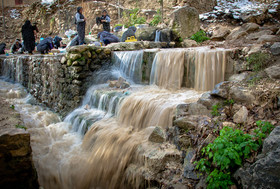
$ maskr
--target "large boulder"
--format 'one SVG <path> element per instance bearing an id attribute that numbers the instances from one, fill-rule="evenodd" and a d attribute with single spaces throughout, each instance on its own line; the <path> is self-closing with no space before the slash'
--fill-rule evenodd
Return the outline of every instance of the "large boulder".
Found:
<path id="1" fill-rule="evenodd" d="M 248 40 L 256 40 L 260 38 L 261 36 L 266 35 L 271 35 L 274 33 L 270 30 L 263 30 L 261 31 L 249 34 L 247 37 Z"/>
<path id="2" fill-rule="evenodd" d="M 225 40 L 228 35 L 230 34 L 230 30 L 226 27 L 220 27 L 220 28 L 216 30 L 213 32 L 213 37 L 212 35 L 211 40 L 216 41 L 221 41 Z"/>
<path id="3" fill-rule="evenodd" d="M 276 56 L 279 55 L 280 55 L 280 42 L 277 42 L 273 44 L 270 48 L 271 53 Z"/>
<path id="4" fill-rule="evenodd" d="M 238 124 L 241 124 L 246 123 L 248 115 L 248 111 L 246 107 L 244 106 L 242 106 L 239 111 L 235 113 L 233 117 L 233 121 Z"/>
<path id="5" fill-rule="evenodd" d="M 152 27 L 149 27 L 145 28 L 141 28 L 137 29 L 137 30 L 135 34 L 138 41 L 154 41 L 155 39 L 156 28 Z"/>
<path id="6" fill-rule="evenodd" d="M 262 44 L 266 43 L 267 42 L 279 42 L 280 41 L 280 37 L 279 37 L 275 35 L 264 35 L 260 37 L 257 41 L 257 43 Z"/>
<path id="7" fill-rule="evenodd" d="M 262 154 L 259 155 L 257 161 L 251 165 L 247 165 L 237 170 L 234 176 L 239 183 L 242 187 L 240 188 L 250 188 L 254 189 L 261 188 L 279 188 L 280 184 L 280 126 L 275 128 L 264 142 L 263 147 Z"/>
<path id="8" fill-rule="evenodd" d="M 203 13 L 212 11 L 217 4 L 217 0 L 198 0 L 200 1 L 196 0 L 189 0 L 186 2 L 190 5 L 189 6 L 196 8 L 200 14 Z"/>
<path id="9" fill-rule="evenodd" d="M 270 67 L 265 69 L 265 71 L 268 75 L 270 78 L 276 79 L 280 79 L 280 66 L 272 66 Z"/>
<path id="10" fill-rule="evenodd" d="M 172 12 L 171 17 L 171 24 L 170 22 L 171 27 L 175 34 L 181 37 L 182 38 L 186 38 L 191 36 L 200 30 L 200 23 L 198 11 L 195 8 L 186 6 L 181 8 L 180 8 Z"/>

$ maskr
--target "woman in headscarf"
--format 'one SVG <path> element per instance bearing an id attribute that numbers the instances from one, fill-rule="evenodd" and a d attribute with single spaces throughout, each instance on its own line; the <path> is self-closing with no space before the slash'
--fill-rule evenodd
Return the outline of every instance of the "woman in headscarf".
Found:
<path id="1" fill-rule="evenodd" d="M 32 54 L 33 50 L 34 52 L 35 46 L 35 38 L 34 34 L 35 28 L 32 26 L 30 21 L 28 19 L 22 27 L 22 35 L 24 47 L 26 51 L 28 51 L 29 54 Z"/>
<path id="2" fill-rule="evenodd" d="M 110 21 L 111 21 L 110 17 L 107 12 L 107 10 L 103 10 L 102 12 L 102 16 L 100 18 L 100 22 L 101 22 L 103 26 L 103 30 L 109 32 L 110 32 Z"/>
<path id="3" fill-rule="evenodd" d="M 75 22 L 77 26 L 78 37 L 79 39 L 79 45 L 83 45 L 84 44 L 85 32 L 86 20 L 83 14 L 82 13 L 83 9 L 82 7 L 78 7 L 77 10 L 77 12 L 75 16 Z"/>

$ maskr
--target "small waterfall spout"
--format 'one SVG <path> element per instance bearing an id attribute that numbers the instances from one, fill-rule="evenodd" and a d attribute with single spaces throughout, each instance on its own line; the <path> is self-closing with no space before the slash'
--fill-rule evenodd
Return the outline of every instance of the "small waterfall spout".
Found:
<path id="1" fill-rule="evenodd" d="M 143 54 L 143 50 L 139 50 L 141 51 L 130 51 L 114 52 L 113 59 L 114 64 L 116 69 L 120 71 L 120 75 L 125 78 L 129 81 L 135 83 L 141 83 L 142 79 L 142 68 Z"/>
<path id="2" fill-rule="evenodd" d="M 155 42 L 160 42 L 161 31 L 160 30 L 156 30 Z"/>
<path id="3" fill-rule="evenodd" d="M 184 51 L 170 50 L 168 51 L 161 51 L 157 53 L 153 62 L 151 74 L 150 79 L 150 84 L 155 84 L 162 87 L 169 89 L 180 89 L 182 85 L 184 72 Z"/>

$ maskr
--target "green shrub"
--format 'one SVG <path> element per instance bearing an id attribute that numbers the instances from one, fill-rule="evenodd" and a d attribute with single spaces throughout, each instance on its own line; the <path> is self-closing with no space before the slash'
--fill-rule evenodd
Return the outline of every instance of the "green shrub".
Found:
<path id="1" fill-rule="evenodd" d="M 134 26 L 136 24 L 142 24 L 146 23 L 146 19 L 143 17 L 138 17 L 139 10 L 140 9 L 136 8 L 135 9 L 134 8 L 128 16 L 128 14 L 124 12 L 124 18 L 126 19 L 125 26 L 127 28 L 131 26 Z"/>
<path id="2" fill-rule="evenodd" d="M 115 23 L 114 28 L 120 26 L 121 26 L 122 28 L 123 24 L 116 24 Z"/>
<path id="3" fill-rule="evenodd" d="M 160 10 L 157 10 L 157 14 L 155 15 L 154 16 L 151 22 L 150 21 L 150 25 L 155 26 L 156 26 L 160 23 L 162 19 Z"/>
<path id="4" fill-rule="evenodd" d="M 210 39 L 210 38 L 206 36 L 206 33 L 202 30 L 201 30 L 196 33 L 192 35 L 190 39 L 194 40 L 199 43 L 203 42 Z"/>
<path id="5" fill-rule="evenodd" d="M 253 71 L 256 71 L 257 72 L 263 69 L 264 69 L 264 68 L 267 64 L 269 58 L 270 58 L 269 54 L 265 53 L 258 52 L 258 53 L 251 54 L 247 59 L 247 66 L 252 67 Z"/>
<path id="6" fill-rule="evenodd" d="M 17 124 L 17 125 L 14 126 L 17 128 L 18 128 L 26 130 L 27 128 L 25 126 Z"/>
<path id="7" fill-rule="evenodd" d="M 221 107 L 221 106 L 218 102 L 217 104 L 212 106 L 212 110 L 211 113 L 213 117 L 218 116 L 220 116 L 221 115 L 219 111 L 219 110 Z"/>
<path id="8" fill-rule="evenodd" d="M 208 175 L 206 180 L 208 184 L 207 188 L 226 188 L 233 184 L 231 177 L 235 170 L 240 167 L 245 159 L 250 158 L 253 151 L 257 151 L 260 147 L 264 138 L 271 132 L 274 126 L 268 122 L 257 121 L 258 128 L 254 130 L 255 135 L 247 134 L 242 131 L 238 129 L 234 129 L 230 127 L 225 127 L 220 131 L 220 135 L 214 141 L 214 142 L 209 144 L 201 150 L 202 157 L 199 161 L 195 162 L 197 170 Z"/>

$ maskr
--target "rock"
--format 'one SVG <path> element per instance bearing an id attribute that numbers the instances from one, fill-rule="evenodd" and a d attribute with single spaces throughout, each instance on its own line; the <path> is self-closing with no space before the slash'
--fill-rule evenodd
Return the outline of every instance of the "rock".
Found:
<path id="1" fill-rule="evenodd" d="M 72 66 L 78 66 L 79 64 L 79 62 L 78 61 L 74 61 L 72 64 Z"/>
<path id="2" fill-rule="evenodd" d="M 248 33 L 244 31 L 237 30 L 237 31 L 234 30 L 228 35 L 227 40 L 236 40 L 244 36 L 248 35 Z"/>
<path id="3" fill-rule="evenodd" d="M 227 99 L 229 94 L 230 82 L 226 81 L 224 82 L 222 82 L 216 85 L 212 91 L 211 90 L 211 95 L 213 96 L 217 96 L 222 98 Z"/>
<path id="4" fill-rule="evenodd" d="M 160 42 L 166 42 L 168 43 L 175 40 L 173 39 L 177 37 L 173 37 L 173 34 L 172 30 L 171 30 L 167 28 L 160 30 Z"/>
<path id="5" fill-rule="evenodd" d="M 124 82 L 123 82 L 120 88 L 122 89 L 129 88 L 130 87 L 130 83 L 126 81 Z"/>
<path id="6" fill-rule="evenodd" d="M 192 7 L 193 7 L 197 9 L 199 13 L 199 14 L 212 11 L 217 4 L 217 0 L 198 0 L 200 1 L 194 0 L 188 0 L 187 2 L 191 8 Z"/>
<path id="7" fill-rule="evenodd" d="M 106 55 L 110 55 L 111 54 L 111 50 L 107 48 L 105 50 L 104 48 L 104 52 Z"/>
<path id="8" fill-rule="evenodd" d="M 223 127 L 227 127 L 225 126 L 229 127 L 236 128 L 236 124 L 235 124 L 231 122 L 223 122 L 222 125 Z"/>
<path id="9" fill-rule="evenodd" d="M 191 103 L 189 106 L 188 113 L 191 115 L 205 115 L 209 116 L 211 115 L 210 110 L 207 109 L 204 105 L 197 103 Z"/>
<path id="10" fill-rule="evenodd" d="M 265 71 L 268 75 L 270 78 L 276 79 L 280 79 L 280 66 L 278 65 L 274 66 L 272 66 L 268 68 L 265 69 Z"/>
<path id="11" fill-rule="evenodd" d="M 112 87 L 110 88 L 116 87 L 116 85 L 118 81 L 109 81 L 109 87 Z"/>
<path id="12" fill-rule="evenodd" d="M 279 188 L 280 184 L 280 126 L 277 126 L 271 133 L 264 141 L 262 152 L 258 157 L 258 159 L 255 163 L 240 168 L 234 173 L 234 177 L 238 182 L 242 188 Z"/>
<path id="13" fill-rule="evenodd" d="M 161 127 L 156 126 L 150 135 L 148 139 L 151 142 L 158 143 L 162 143 L 166 141 L 166 137 L 165 133 Z"/>
<path id="14" fill-rule="evenodd" d="M 255 98 L 251 93 L 250 91 L 241 87 L 234 86 L 230 88 L 229 92 L 230 96 L 234 101 L 238 103 L 239 102 L 243 103 L 250 104 L 254 103 L 255 99 Z"/>
<path id="15" fill-rule="evenodd" d="M 279 55 L 280 55 L 280 42 L 275 42 L 270 48 L 271 53 L 276 56 Z"/>
<path id="16" fill-rule="evenodd" d="M 250 49 L 250 50 L 247 54 L 249 55 L 254 54 L 260 52 L 261 52 L 262 48 L 262 44 L 257 44 L 253 45 Z"/>
<path id="17" fill-rule="evenodd" d="M 249 34 L 246 38 L 249 40 L 256 40 L 260 38 L 261 36 L 266 35 L 271 35 L 274 33 L 270 30 L 264 30 L 254 33 Z"/>
<path id="18" fill-rule="evenodd" d="M 63 56 L 61 60 L 61 63 L 64 64 L 68 61 L 67 60 L 65 56 Z"/>
<path id="19" fill-rule="evenodd" d="M 135 34 L 138 41 L 154 41 L 155 39 L 155 34 L 156 28 L 152 27 L 147 27 L 149 28 L 141 28 L 137 29 Z"/>
<path id="20" fill-rule="evenodd" d="M 246 72 L 244 72 L 240 74 L 235 74 L 230 77 L 229 80 L 230 81 L 241 81 L 245 80 L 248 76 L 249 74 Z"/>
<path id="21" fill-rule="evenodd" d="M 260 27 L 258 24 L 254 23 L 245 23 L 247 24 L 243 24 L 242 27 L 243 30 L 248 33 L 253 32 L 259 29 Z"/>
<path id="22" fill-rule="evenodd" d="M 86 45 L 81 45 L 77 46 L 73 46 L 69 48 L 67 48 L 67 51 L 70 53 L 76 53 L 80 54 L 88 50 L 89 48 L 91 48 Z"/>
<path id="23" fill-rule="evenodd" d="M 71 66 L 72 65 L 72 61 L 71 60 L 67 60 L 67 66 Z"/>
<path id="24" fill-rule="evenodd" d="M 279 36 L 280 34 L 280 29 L 279 29 L 276 34 L 277 35 Z"/>
<path id="25" fill-rule="evenodd" d="M 174 121 L 174 125 L 181 129 L 185 131 L 194 130 L 195 130 L 198 124 L 197 121 L 194 116 L 187 116 L 185 117 L 179 118 Z"/>
<path id="26" fill-rule="evenodd" d="M 198 46 L 197 42 L 193 40 L 189 39 L 184 39 L 182 43 L 182 47 L 185 48 L 194 47 Z"/>
<path id="27" fill-rule="evenodd" d="M 74 61 L 80 58 L 81 58 L 81 54 L 70 54 L 69 56 L 70 60 Z"/>
<path id="28" fill-rule="evenodd" d="M 198 180 L 199 178 L 197 174 L 196 175 L 195 167 L 191 162 L 192 159 L 195 154 L 195 150 L 189 149 L 188 150 L 186 153 L 186 156 L 184 160 L 184 177 L 190 179 Z"/>
<path id="29" fill-rule="evenodd" d="M 280 37 L 273 35 L 264 35 L 260 37 L 257 41 L 257 43 L 262 44 L 266 43 L 267 42 L 279 42 L 280 41 Z"/>
<path id="30" fill-rule="evenodd" d="M 185 38 L 190 37 L 194 34 L 200 30 L 200 23 L 198 11 L 195 8 L 186 6 L 181 8 L 180 8 L 172 12 L 171 16 L 171 20 L 170 24 L 172 29 L 177 36 L 179 36 L 184 39 Z"/>
<path id="31" fill-rule="evenodd" d="M 246 107 L 245 106 L 241 106 L 243 107 L 236 113 L 235 114 L 233 117 L 233 121 L 238 124 L 242 124 L 246 123 L 248 115 L 248 111 Z"/>
<path id="32" fill-rule="evenodd" d="M 205 93 L 199 98 L 198 103 L 199 103 L 207 107 L 207 109 L 211 109 L 213 105 L 218 104 L 216 103 L 220 102 L 220 99 L 216 98 L 214 98 L 211 94 L 211 92 L 207 92 Z"/>
<path id="33" fill-rule="evenodd" d="M 220 29 L 214 31 L 213 36 L 211 38 L 212 41 L 221 41 L 225 40 L 228 35 L 230 34 L 230 30 L 226 27 L 223 27 L 219 28 Z"/>

